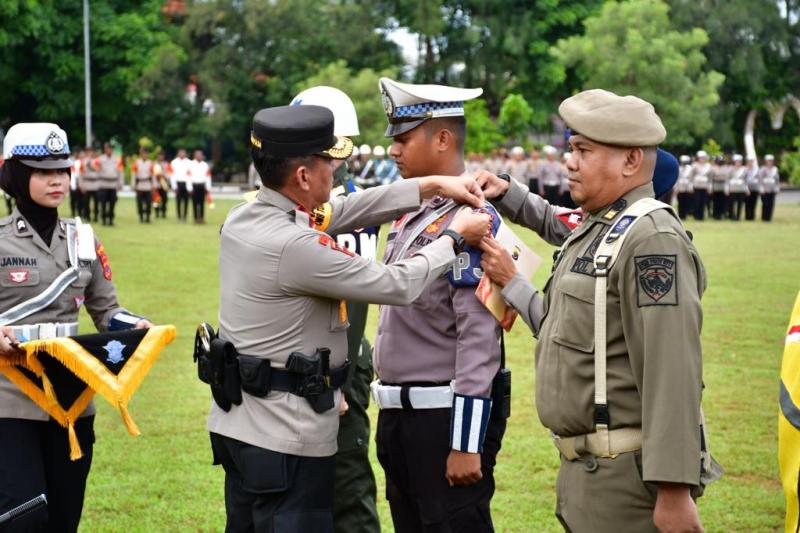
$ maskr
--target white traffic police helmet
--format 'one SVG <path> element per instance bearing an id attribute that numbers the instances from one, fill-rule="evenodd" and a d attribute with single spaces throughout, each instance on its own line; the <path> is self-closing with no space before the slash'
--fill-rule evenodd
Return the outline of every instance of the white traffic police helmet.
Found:
<path id="1" fill-rule="evenodd" d="M 351 137 L 360 135 L 357 114 L 353 102 L 344 92 L 336 88 L 327 86 L 316 86 L 305 90 L 295 96 L 289 105 L 315 105 L 328 108 L 334 114 L 334 135 L 342 137 Z"/>

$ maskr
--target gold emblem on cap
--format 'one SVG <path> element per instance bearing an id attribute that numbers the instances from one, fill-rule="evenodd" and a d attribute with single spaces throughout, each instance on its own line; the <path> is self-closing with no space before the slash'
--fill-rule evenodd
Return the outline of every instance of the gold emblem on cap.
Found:
<path id="1" fill-rule="evenodd" d="M 327 150 L 323 150 L 320 154 L 326 155 L 334 159 L 346 159 L 353 153 L 353 141 L 347 137 L 337 137 L 337 141 L 335 145 Z"/>
<path id="2" fill-rule="evenodd" d="M 251 132 L 251 136 L 250 140 L 252 145 L 261 150 L 262 144 L 261 140 L 256 137 L 255 137 L 254 133 Z"/>

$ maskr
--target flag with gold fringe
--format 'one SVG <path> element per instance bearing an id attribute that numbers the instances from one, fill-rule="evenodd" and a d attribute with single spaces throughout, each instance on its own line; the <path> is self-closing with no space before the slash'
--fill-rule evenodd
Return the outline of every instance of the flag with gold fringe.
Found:
<path id="1" fill-rule="evenodd" d="M 75 460 L 83 456 L 74 429 L 75 419 L 83 412 L 96 392 L 120 412 L 126 427 L 132 436 L 140 433 L 127 408 L 128 403 L 164 347 L 175 339 L 176 331 L 175 326 L 167 325 L 144 329 L 135 329 L 69 337 L 62 337 L 25 342 L 19 346 L 26 354 L 16 360 L 10 359 L 0 364 L 0 371 L 34 402 L 69 431 L 70 458 Z"/>

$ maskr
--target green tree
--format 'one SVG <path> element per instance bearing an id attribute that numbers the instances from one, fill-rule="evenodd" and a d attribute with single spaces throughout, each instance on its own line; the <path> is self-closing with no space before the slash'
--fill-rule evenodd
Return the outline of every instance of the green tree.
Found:
<path id="1" fill-rule="evenodd" d="M 388 68 L 378 72 L 365 67 L 357 72 L 352 71 L 344 60 L 339 60 L 324 67 L 310 77 L 296 85 L 295 94 L 310 87 L 321 85 L 326 85 L 340 89 L 348 95 L 355 105 L 358 117 L 360 135 L 355 140 L 356 144 L 366 143 L 372 146 L 379 144 L 386 145 L 387 141 L 385 135 L 387 120 L 384 112 L 378 87 L 380 77 L 387 77 L 394 78 L 397 74 L 397 68 Z"/>
<path id="2" fill-rule="evenodd" d="M 550 51 L 565 68 L 574 68 L 585 88 L 602 88 L 621 94 L 634 94 L 652 103 L 661 117 L 668 132 L 667 143 L 671 145 L 688 145 L 712 128 L 711 110 L 719 101 L 718 88 L 725 77 L 715 71 L 703 71 L 706 59 L 701 49 L 709 41 L 706 32 L 697 28 L 687 32 L 679 32 L 670 27 L 669 6 L 660 0 L 632 0 L 622 2 L 612 1 L 606 3 L 600 14 L 585 19 L 586 34 L 559 41 Z"/>
<path id="3" fill-rule="evenodd" d="M 786 95 L 796 91 L 800 83 L 800 27 L 798 23 L 800 4 L 797 0 L 780 1 L 770 0 L 667 0 L 671 7 L 670 16 L 673 26 L 686 32 L 699 26 L 708 33 L 709 39 L 703 50 L 708 60 L 708 67 L 725 74 L 726 78 L 719 90 L 720 102 L 712 111 L 715 135 L 724 147 L 742 146 L 742 133 L 748 114 L 763 109 L 766 101 L 779 101 Z M 785 147 L 791 146 L 792 137 L 798 133 L 785 128 L 781 144 Z M 757 134 L 768 130 L 769 119 L 760 117 L 756 120 Z M 780 3 L 783 8 L 783 15 L 779 7 Z"/>
<path id="4" fill-rule="evenodd" d="M 522 95 L 511 93 L 503 100 L 498 119 L 498 125 L 502 133 L 514 144 L 524 144 L 528 135 L 530 129 L 533 116 L 533 111 L 528 103 Z"/>
<path id="5" fill-rule="evenodd" d="M 780 166 L 782 172 L 786 175 L 789 182 L 794 185 L 800 185 L 800 136 L 796 136 L 793 141 L 793 150 L 789 152 L 785 152 L 782 156 Z"/>
<path id="6" fill-rule="evenodd" d="M 502 143 L 503 139 L 498 127 L 490 117 L 485 100 L 481 99 L 477 99 L 465 102 L 465 115 L 467 122 L 467 130 L 465 144 L 465 152 L 482 153 L 487 154 L 492 150 Z"/>

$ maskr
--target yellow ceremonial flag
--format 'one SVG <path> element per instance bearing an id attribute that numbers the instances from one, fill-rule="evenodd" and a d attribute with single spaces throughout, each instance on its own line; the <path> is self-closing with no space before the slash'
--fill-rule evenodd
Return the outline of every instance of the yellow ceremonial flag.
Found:
<path id="1" fill-rule="evenodd" d="M 779 460 L 781 475 L 786 501 L 785 533 L 796 533 L 800 528 L 800 364 L 800 293 L 798 293 L 787 332 L 781 371 L 779 425 Z"/>
<path id="2" fill-rule="evenodd" d="M 0 366 L 0 371 L 34 402 L 69 431 L 70 455 L 74 461 L 82 456 L 74 429 L 74 423 L 96 392 L 119 411 L 130 434 L 138 436 L 139 430 L 128 412 L 127 404 L 164 347 L 175 339 L 176 327 L 169 325 L 143 329 L 136 329 L 23 342 L 20 346 L 25 352 L 25 356 L 16 361 L 9 360 Z"/>

